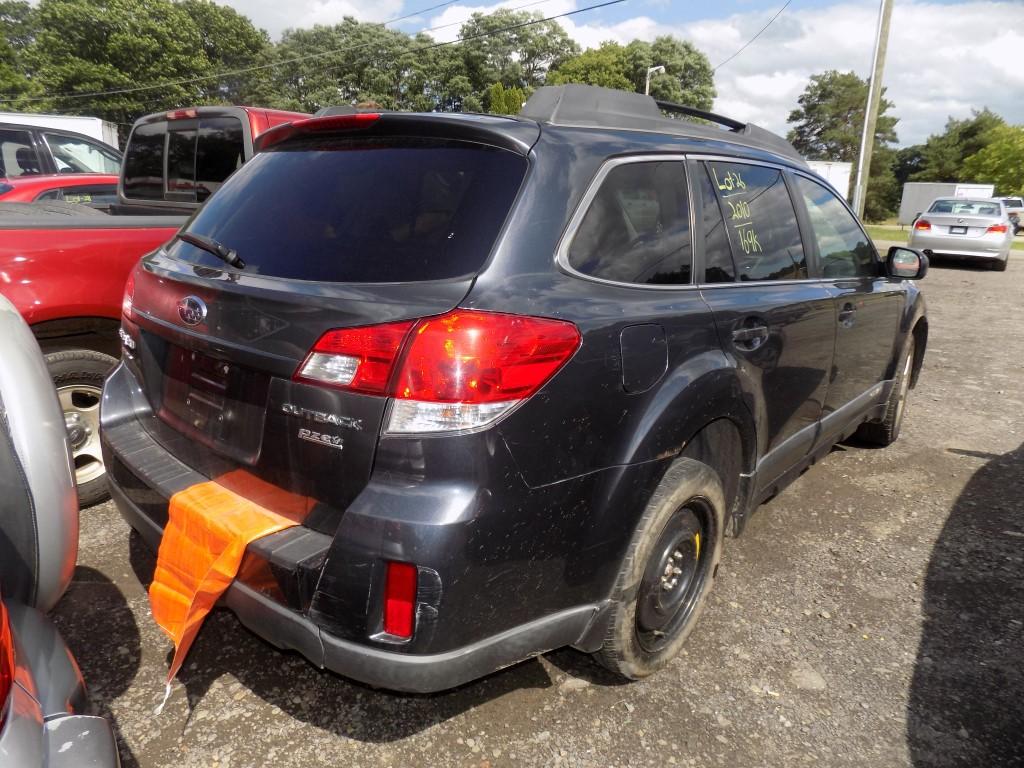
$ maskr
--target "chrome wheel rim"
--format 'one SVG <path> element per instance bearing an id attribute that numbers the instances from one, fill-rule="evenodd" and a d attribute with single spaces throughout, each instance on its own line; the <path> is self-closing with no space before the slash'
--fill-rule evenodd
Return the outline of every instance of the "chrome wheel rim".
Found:
<path id="1" fill-rule="evenodd" d="M 99 408 L 102 389 L 93 385 L 76 384 L 59 387 L 57 391 L 65 422 L 69 444 L 71 448 L 76 482 L 79 486 L 102 477 L 105 471 L 103 463 L 99 437 Z"/>

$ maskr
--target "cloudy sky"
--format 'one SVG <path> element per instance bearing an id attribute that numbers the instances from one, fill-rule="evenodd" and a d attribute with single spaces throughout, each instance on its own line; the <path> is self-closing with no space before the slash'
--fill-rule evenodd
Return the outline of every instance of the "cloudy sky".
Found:
<path id="1" fill-rule="evenodd" d="M 1024 0 L 896 0 L 884 83 L 895 106 L 900 144 L 918 143 L 942 128 L 948 116 L 964 117 L 986 105 L 1013 123 L 1024 123 Z M 776 20 L 748 49 L 716 70 L 717 111 L 782 132 L 786 129 L 786 119 L 811 74 L 828 69 L 853 70 L 865 78 L 869 74 L 879 0 L 793 0 Z M 592 47 L 607 39 L 625 42 L 669 33 L 695 43 L 717 67 L 749 40 L 782 6 L 786 0 L 627 0 L 619 5 L 578 14 L 558 21 L 583 47 Z M 492 4 L 469 5 L 460 2 L 425 11 L 443 0 L 228 0 L 218 0 L 237 8 L 276 39 L 285 28 L 335 23 L 348 14 L 364 21 L 385 22 L 408 14 L 412 16 L 389 25 L 410 33 L 426 29 L 439 41 L 457 38 L 459 23 L 475 11 L 488 12 L 500 7 L 523 7 L 550 16 L 596 4 L 602 0 L 509 0 Z"/>

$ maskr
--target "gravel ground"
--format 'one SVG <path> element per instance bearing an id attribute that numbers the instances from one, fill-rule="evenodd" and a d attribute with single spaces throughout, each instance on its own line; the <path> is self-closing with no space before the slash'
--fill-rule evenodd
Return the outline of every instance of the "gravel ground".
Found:
<path id="1" fill-rule="evenodd" d="M 1020 307 L 1024 291 L 1024 259 L 1015 259 L 1004 274 L 951 265 L 935 265 L 924 283 L 932 327 L 924 373 L 912 398 L 902 438 L 890 449 L 839 448 L 753 517 L 744 536 L 727 544 L 716 590 L 684 654 L 662 673 L 642 683 L 619 685 L 584 655 L 563 649 L 440 696 L 399 696 L 370 689 L 316 670 L 297 655 L 276 651 L 245 630 L 228 611 L 214 612 L 200 635 L 162 716 L 152 714 L 161 697 L 170 644 L 150 618 L 145 590 L 155 562 L 108 502 L 83 513 L 80 566 L 55 618 L 84 670 L 97 710 L 115 722 L 125 767 L 353 766 L 658 765 L 725 766 L 1024 766 L 1024 675 L 1020 664 L 1024 647 L 1024 337 Z"/>

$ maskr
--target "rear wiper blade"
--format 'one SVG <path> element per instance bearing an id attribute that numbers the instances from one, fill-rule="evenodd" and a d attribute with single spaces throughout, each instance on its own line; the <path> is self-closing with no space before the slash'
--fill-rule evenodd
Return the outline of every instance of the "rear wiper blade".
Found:
<path id="1" fill-rule="evenodd" d="M 236 251 L 209 237 L 189 232 L 178 232 L 178 238 L 219 258 L 234 268 L 245 269 L 245 262 L 241 259 Z"/>

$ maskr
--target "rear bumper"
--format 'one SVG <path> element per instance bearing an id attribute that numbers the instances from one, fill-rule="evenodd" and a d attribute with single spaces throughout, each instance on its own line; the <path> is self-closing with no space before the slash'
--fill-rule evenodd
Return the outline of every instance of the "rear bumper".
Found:
<path id="1" fill-rule="evenodd" d="M 973 238 L 950 236 L 936 236 L 920 235 L 914 230 L 908 242 L 908 246 L 939 256 L 959 256 L 972 258 L 993 259 L 1001 260 L 1006 258 L 1013 242 L 1000 235 L 988 235 Z"/>
<path id="2" fill-rule="evenodd" d="M 37 610 L 7 601 L 14 643 L 18 673 L 8 701 L 6 715 L 0 735 L 0 763 L 21 768 L 79 768 L 86 765 L 95 768 L 117 768 L 119 762 L 116 744 L 110 725 L 105 719 L 82 714 L 86 706 L 84 682 L 72 655 L 52 623 Z"/>
<path id="3" fill-rule="evenodd" d="M 617 557 L 579 545 L 579 529 L 589 530 L 590 518 L 555 513 L 566 505 L 560 497 L 577 498 L 581 488 L 601 499 L 608 496 L 597 486 L 606 476 L 597 472 L 564 489 L 522 490 L 528 498 L 487 505 L 497 495 L 473 480 L 372 481 L 344 512 L 334 536 L 300 525 L 250 543 L 238 575 L 221 599 L 249 629 L 278 647 L 298 651 L 314 664 L 373 686 L 413 692 L 432 692 L 456 686 L 522 660 L 567 644 L 592 650 L 608 592 L 600 577 L 617 572 Z M 145 429 L 149 421 L 132 374 L 122 364 L 107 380 L 101 412 L 101 438 L 112 496 L 125 520 L 157 551 L 167 519 L 168 500 L 176 492 L 209 479 L 180 460 Z M 384 563 L 389 560 L 415 563 L 419 574 L 415 635 L 407 641 L 382 634 L 381 621 Z M 498 466 L 495 448 L 483 470 L 504 478 L 514 473 Z M 577 551 L 601 559 L 567 563 L 565 553 Z M 607 475 L 635 480 L 635 472 L 616 467 Z M 522 519 L 529 514 L 548 523 L 547 530 Z M 466 455 L 485 455 L 474 445 L 462 451 Z M 569 532 L 559 532 L 555 525 L 575 525 Z M 500 526 L 500 535 L 487 530 L 488 525 Z M 534 499 L 547 500 L 550 508 L 540 506 Z"/>
<path id="4" fill-rule="evenodd" d="M 452 688 L 549 650 L 576 643 L 585 635 L 599 613 L 600 605 L 584 605 L 544 617 L 475 643 L 447 652 L 427 655 L 395 653 L 341 639 L 330 634 L 309 619 L 239 581 L 235 581 L 224 594 L 220 603 L 231 609 L 246 627 L 278 648 L 298 651 L 318 668 L 327 669 L 371 686 L 407 692 L 430 693 Z M 111 482 L 112 496 L 122 515 L 155 551 L 159 545 L 163 530 L 136 506 L 115 483 Z"/>

